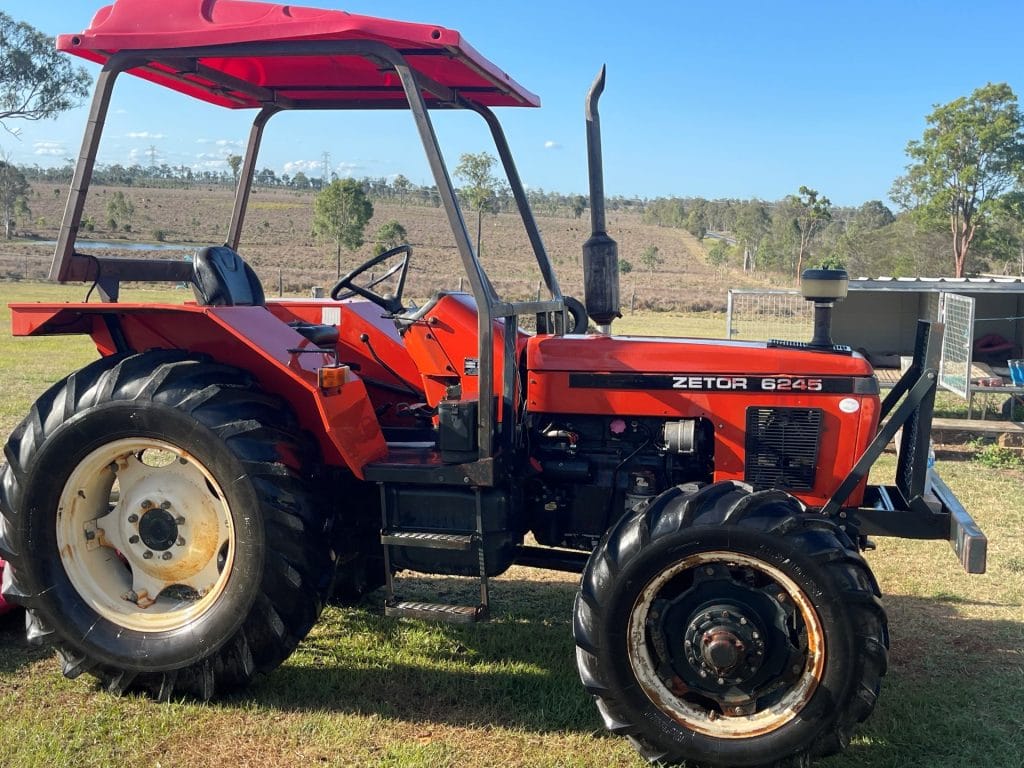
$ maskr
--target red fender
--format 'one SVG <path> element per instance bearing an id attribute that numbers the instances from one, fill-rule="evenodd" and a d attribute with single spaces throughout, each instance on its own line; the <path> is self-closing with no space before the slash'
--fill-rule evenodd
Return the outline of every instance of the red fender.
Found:
<path id="1" fill-rule="evenodd" d="M 115 354 L 120 346 L 133 350 L 180 349 L 200 354 L 251 373 L 265 391 L 279 396 L 291 405 L 303 429 L 315 435 L 326 463 L 347 467 L 360 479 L 364 465 L 384 457 L 388 449 L 362 379 L 351 370 L 346 370 L 344 386 L 327 391 L 319 388 L 318 371 L 330 362 L 326 355 L 311 351 L 312 344 L 263 306 L 211 307 L 193 305 L 111 304 L 12 304 L 12 332 L 16 337 L 64 334 L 89 334 L 102 355 Z"/>

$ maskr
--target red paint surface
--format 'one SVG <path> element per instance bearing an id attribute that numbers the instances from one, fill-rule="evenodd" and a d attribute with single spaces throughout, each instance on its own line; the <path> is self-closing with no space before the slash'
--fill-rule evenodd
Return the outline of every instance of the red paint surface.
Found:
<path id="1" fill-rule="evenodd" d="M 110 314 L 117 318 L 131 349 L 183 349 L 210 356 L 220 362 L 249 371 L 266 391 L 287 401 L 295 412 L 302 427 L 317 437 L 325 462 L 347 466 L 360 477 L 363 465 L 386 455 L 386 445 L 363 382 L 357 374 L 349 373 L 346 385 L 337 393 L 327 394 L 318 389 L 317 370 L 329 362 L 325 354 L 295 352 L 312 347 L 309 342 L 264 307 L 201 307 L 196 305 L 82 304 L 12 304 L 12 333 L 17 336 L 69 333 L 91 333 L 101 354 L 111 354 L 114 349 L 101 315 Z"/>
<path id="2" fill-rule="evenodd" d="M 401 22 L 331 10 L 239 0 L 162 0 L 157 6 L 150 0 L 122 0 L 100 9 L 85 32 L 57 36 L 57 49 L 103 64 L 116 52 L 226 45 L 238 43 L 315 40 L 371 41 L 405 51 L 411 67 L 445 86 L 459 90 L 461 98 L 487 106 L 540 106 L 540 99 L 520 85 L 466 42 L 459 32 L 439 26 Z M 254 86 L 273 87 L 302 84 L 299 90 L 280 89 L 280 96 L 335 103 L 347 99 L 392 101 L 401 90 L 397 75 L 359 57 L 316 56 L 204 58 L 202 64 Z M 260 108 L 264 104 L 250 93 L 218 87 L 198 74 L 179 76 L 169 64 L 155 63 L 148 68 L 132 70 L 133 74 L 190 96 L 227 108 Z M 429 105 L 434 97 L 424 94 Z"/>
<path id="3" fill-rule="evenodd" d="M 816 487 L 811 492 L 795 494 L 806 503 L 817 507 L 826 501 L 868 445 L 877 428 L 880 401 L 877 395 L 824 394 L 727 391 L 604 389 L 570 388 L 570 373 L 714 374 L 718 376 L 873 376 L 870 364 L 859 355 L 846 356 L 806 351 L 769 348 L 763 343 L 694 339 L 666 339 L 590 336 L 548 337 L 532 337 L 527 345 L 527 409 L 534 413 L 706 418 L 714 425 L 715 480 L 744 479 L 746 412 L 749 406 L 821 408 L 823 419 Z M 856 413 L 848 414 L 839 410 L 839 402 L 850 397 L 860 404 Z M 847 502 L 853 506 L 861 503 L 864 482 Z"/>

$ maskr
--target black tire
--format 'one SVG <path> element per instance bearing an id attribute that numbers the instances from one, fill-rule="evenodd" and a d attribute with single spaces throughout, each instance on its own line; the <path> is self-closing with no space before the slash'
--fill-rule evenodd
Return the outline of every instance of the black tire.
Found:
<path id="1" fill-rule="evenodd" d="M 647 506 L 625 516 L 607 534 L 589 559 L 573 609 L 578 670 L 585 687 L 594 697 L 607 729 L 630 738 L 640 753 L 652 761 L 734 767 L 806 764 L 811 758 L 840 752 L 848 744 L 853 728 L 872 712 L 887 665 L 888 631 L 877 582 L 851 540 L 832 521 L 804 512 L 796 498 L 779 491 L 752 492 L 744 483 L 726 482 L 700 487 L 695 484 L 670 489 Z"/>
<path id="2" fill-rule="evenodd" d="M 68 677 L 90 672 L 112 693 L 141 689 L 159 698 L 194 697 L 202 700 L 246 685 L 257 672 L 268 672 L 284 662 L 315 622 L 330 583 L 331 562 L 324 521 L 308 491 L 302 468 L 314 465 L 315 453 L 283 403 L 260 392 L 246 373 L 172 350 L 102 359 L 67 377 L 42 395 L 5 445 L 6 463 L 0 472 L 0 550 L 11 570 L 4 595 L 27 608 L 28 639 L 55 644 Z M 114 457 L 105 469 L 97 469 L 108 454 Z"/>

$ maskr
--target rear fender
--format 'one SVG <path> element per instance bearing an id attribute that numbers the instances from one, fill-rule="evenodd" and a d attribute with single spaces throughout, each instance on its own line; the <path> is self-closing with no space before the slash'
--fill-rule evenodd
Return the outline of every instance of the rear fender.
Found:
<path id="1" fill-rule="evenodd" d="M 327 356 L 264 307 L 204 307 L 191 305 L 67 304 L 12 304 L 12 331 L 15 336 L 36 336 L 66 334 L 90 334 L 101 355 L 156 349 L 183 349 L 244 370 L 254 376 L 264 390 L 289 402 L 303 428 L 315 435 L 326 463 L 346 467 L 361 479 L 363 466 L 386 455 L 385 441 L 362 379 L 349 369 L 342 388 L 325 392 L 318 385 L 318 370 L 331 362 Z"/>

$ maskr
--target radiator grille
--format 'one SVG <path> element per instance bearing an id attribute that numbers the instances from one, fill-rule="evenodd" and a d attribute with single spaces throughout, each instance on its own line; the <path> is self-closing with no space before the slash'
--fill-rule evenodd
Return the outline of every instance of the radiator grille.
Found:
<path id="1" fill-rule="evenodd" d="M 747 409 L 745 480 L 756 489 L 810 490 L 814 486 L 820 436 L 822 413 L 820 409 L 798 408 L 752 407 Z"/>

